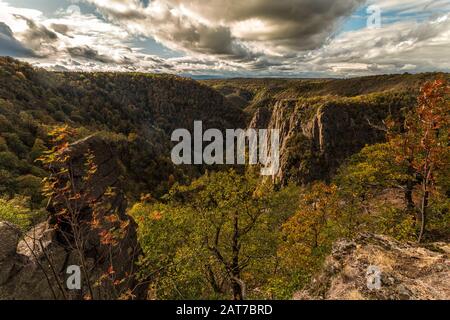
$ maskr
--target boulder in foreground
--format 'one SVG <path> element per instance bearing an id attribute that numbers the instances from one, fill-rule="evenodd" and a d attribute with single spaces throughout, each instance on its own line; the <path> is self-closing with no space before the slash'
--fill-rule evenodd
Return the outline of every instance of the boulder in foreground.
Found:
<path id="1" fill-rule="evenodd" d="M 309 287 L 293 296 L 297 300 L 434 300 L 450 300 L 450 245 L 446 243 L 437 243 L 425 245 L 420 245 L 413 243 L 402 243 L 386 236 L 363 234 L 353 241 L 342 240 L 335 244 L 331 255 L 327 258 L 322 271 L 311 283 Z"/>

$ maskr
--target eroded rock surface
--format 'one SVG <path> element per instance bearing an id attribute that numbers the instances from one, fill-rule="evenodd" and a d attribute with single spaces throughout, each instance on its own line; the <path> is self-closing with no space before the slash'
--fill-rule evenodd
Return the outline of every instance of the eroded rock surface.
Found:
<path id="1" fill-rule="evenodd" d="M 335 244 L 331 255 L 327 258 L 322 272 L 315 278 L 307 289 L 296 294 L 294 298 L 300 300 L 353 300 L 358 299 L 369 300 L 446 300 L 450 299 L 450 244 L 442 243 L 430 244 L 423 246 L 412 243 L 402 243 L 385 236 L 364 234 L 354 241 L 339 241 Z"/>
<path id="2" fill-rule="evenodd" d="M 286 184 L 291 181 L 308 183 L 319 180 L 329 180 L 347 158 L 360 151 L 364 146 L 385 141 L 384 132 L 372 125 L 380 123 L 391 113 L 399 112 L 401 104 L 392 106 L 381 102 L 364 103 L 355 99 L 339 100 L 328 99 L 315 101 L 292 99 L 278 100 L 272 108 L 258 108 L 249 124 L 250 128 L 278 129 L 280 134 L 280 168 L 276 176 L 276 181 L 282 184 Z"/>

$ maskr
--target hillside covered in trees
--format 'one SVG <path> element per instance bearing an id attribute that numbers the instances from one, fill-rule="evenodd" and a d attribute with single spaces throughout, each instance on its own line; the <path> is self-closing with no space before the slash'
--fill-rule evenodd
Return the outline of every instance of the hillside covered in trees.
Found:
<path id="1" fill-rule="evenodd" d="M 349 79 L 241 79 L 196 81 L 175 76 L 126 73 L 75 73 L 47 72 L 10 58 L 0 58 L 0 220 L 19 226 L 22 235 L 44 221 L 60 233 L 56 249 L 81 253 L 81 264 L 89 283 L 79 291 L 75 298 L 226 299 L 287 299 L 307 287 L 338 239 L 354 239 L 362 233 L 381 234 L 405 242 L 431 243 L 450 241 L 450 157 L 449 136 L 450 122 L 448 74 L 391 75 Z M 194 120 L 202 120 L 205 128 L 258 128 L 279 129 L 281 134 L 281 168 L 273 180 L 260 178 L 256 167 L 175 166 L 170 159 L 171 131 L 180 128 L 192 129 Z M 118 245 L 135 246 L 132 262 L 121 256 L 119 262 L 112 259 L 110 267 L 98 252 L 109 252 Z M 54 283 L 57 298 L 68 298 L 64 288 L 57 286 L 58 274 L 54 272 L 48 284 Z M 13 285 L 0 283 L 0 298 L 14 296 Z M 133 264 L 133 274 L 117 267 L 114 263 Z M 109 294 L 96 294 L 95 286 L 108 289 Z M 83 256 L 101 263 L 91 266 L 83 260 Z M 436 271 L 447 277 L 448 268 Z M 114 185 L 106 183 L 112 175 Z"/>
<path id="2" fill-rule="evenodd" d="M 103 135 L 119 147 L 123 165 L 127 167 L 127 176 L 129 195 L 139 196 L 140 192 L 151 192 L 162 196 L 168 189 L 167 182 L 172 174 L 177 180 L 185 181 L 185 173 L 175 169 L 170 160 L 170 136 L 173 130 L 180 128 L 192 129 L 194 120 L 202 119 L 205 127 L 222 129 L 245 126 L 245 115 L 239 110 L 230 105 L 224 97 L 215 91 L 194 81 L 167 75 L 88 73 L 50 73 L 43 70 L 36 70 L 24 63 L 8 58 L 0 58 L 0 131 L 1 184 L 0 192 L 11 195 L 23 193 L 37 201 L 39 197 L 39 180 L 46 175 L 35 161 L 49 145 L 48 134 L 54 126 L 65 125 L 78 129 L 73 141 L 95 133 Z"/>

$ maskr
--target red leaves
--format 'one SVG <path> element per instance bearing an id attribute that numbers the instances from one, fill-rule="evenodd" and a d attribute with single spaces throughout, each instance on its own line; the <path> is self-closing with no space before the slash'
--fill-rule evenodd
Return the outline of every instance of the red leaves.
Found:
<path id="1" fill-rule="evenodd" d="M 100 243 L 104 245 L 116 245 L 117 243 L 117 242 L 112 232 L 105 230 L 104 230 L 99 233 L 100 239 Z"/>
<path id="2" fill-rule="evenodd" d="M 110 265 L 107 271 L 107 274 L 110 276 L 115 274 L 115 273 L 114 269 L 112 265 Z"/>
<path id="3" fill-rule="evenodd" d="M 438 165 L 442 164 L 443 158 L 448 151 L 448 136 L 450 125 L 450 104 L 448 99 L 449 87 L 444 79 L 439 79 L 432 82 L 428 82 L 422 87 L 420 96 L 418 98 L 418 105 L 412 113 L 406 119 L 404 125 L 406 132 L 399 134 L 392 134 L 393 125 L 391 123 L 389 138 L 391 144 L 398 150 L 396 159 L 400 162 L 406 161 L 418 171 L 427 171 L 431 164 Z M 427 172 L 419 172 L 424 176 L 429 176 Z"/>
<path id="4" fill-rule="evenodd" d="M 112 214 L 112 215 L 107 216 L 103 219 L 106 219 L 104 220 L 110 223 L 114 223 L 118 221 L 119 221 L 119 219 L 117 215 L 116 214 Z"/>
<path id="5" fill-rule="evenodd" d="M 162 216 L 161 212 L 157 211 L 154 211 L 151 215 L 151 219 L 155 221 L 157 221 L 161 220 L 163 216 Z"/>

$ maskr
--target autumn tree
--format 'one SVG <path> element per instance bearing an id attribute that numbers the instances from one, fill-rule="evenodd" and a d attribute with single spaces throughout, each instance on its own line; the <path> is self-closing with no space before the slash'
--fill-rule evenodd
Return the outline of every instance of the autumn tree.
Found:
<path id="1" fill-rule="evenodd" d="M 114 204 L 117 199 L 115 189 L 107 186 L 105 190 L 97 188 L 95 182 L 98 168 L 96 157 L 90 149 L 82 156 L 84 163 L 74 163 L 71 154 L 71 141 L 75 135 L 75 131 L 66 126 L 56 128 L 50 132 L 51 149 L 45 152 L 39 160 L 49 172 L 49 176 L 44 179 L 43 193 L 48 198 L 48 209 L 50 213 L 50 223 L 54 225 L 63 244 L 77 256 L 87 289 L 82 294 L 84 299 L 102 299 L 102 297 L 111 297 L 128 299 L 133 297 L 131 291 L 123 291 L 122 288 L 128 288 L 124 283 L 131 282 L 134 276 L 131 272 L 125 276 L 116 274 L 116 268 L 124 268 L 113 264 L 114 254 L 123 249 L 118 247 L 121 240 L 126 237 L 130 221 L 122 220 Z M 94 264 L 87 261 L 86 252 L 93 242 L 98 242 L 99 246 L 96 249 L 97 260 Z M 59 288 L 63 297 L 67 299 L 69 295 L 59 279 Z M 94 270 L 97 264 L 106 264 L 107 266 L 102 265 L 104 274 L 97 274 Z M 55 270 L 55 277 L 60 278 Z M 111 292 L 102 292 L 102 289 L 107 290 Z"/>
<path id="2" fill-rule="evenodd" d="M 283 262 L 286 268 L 293 270 L 300 269 L 307 274 L 311 274 L 317 267 L 323 257 L 328 251 L 333 241 L 337 235 L 337 222 L 339 211 L 339 200 L 336 186 L 326 184 L 321 182 L 317 182 L 308 187 L 301 193 L 299 206 L 297 212 L 284 224 L 282 229 L 284 241 L 280 248 L 283 258 Z"/>
<path id="3" fill-rule="evenodd" d="M 420 187 L 420 202 L 417 217 L 417 221 L 420 228 L 418 239 L 420 243 L 423 239 L 426 229 L 430 198 L 436 190 L 436 183 L 438 176 L 442 174 L 448 175 L 450 150 L 449 141 L 450 117 L 450 103 L 448 99 L 449 87 L 446 81 L 442 80 L 435 81 L 426 83 L 422 88 L 418 100 L 418 105 L 407 117 L 404 123 L 404 132 L 396 133 L 391 130 L 389 133 L 389 141 L 395 151 L 396 159 L 397 163 L 403 164 L 407 169 L 408 173 L 417 180 Z M 412 191 L 413 185 L 411 184 L 408 189 L 412 201 Z"/>

